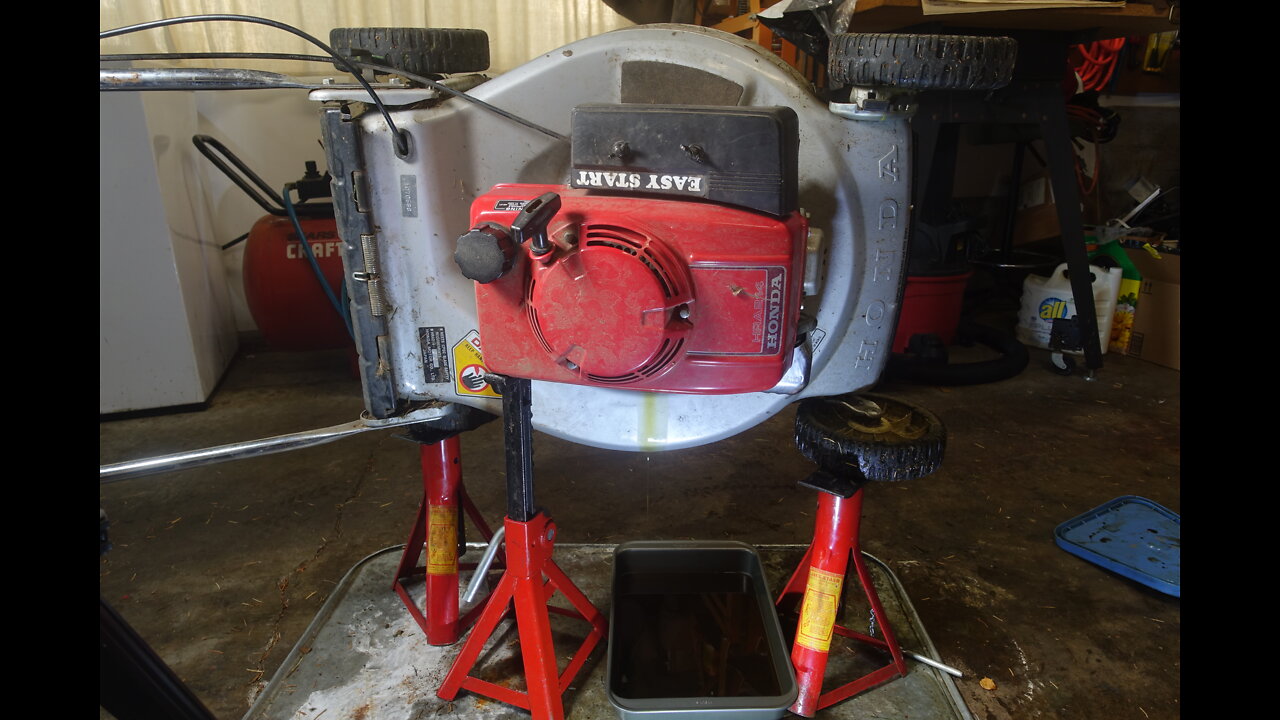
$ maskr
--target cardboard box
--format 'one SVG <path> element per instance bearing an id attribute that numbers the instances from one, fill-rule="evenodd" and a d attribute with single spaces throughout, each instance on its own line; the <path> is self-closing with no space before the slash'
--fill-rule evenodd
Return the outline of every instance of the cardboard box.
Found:
<path id="1" fill-rule="evenodd" d="M 1161 258 L 1157 259 L 1143 249 L 1126 249 L 1127 254 L 1137 267 L 1143 278 L 1140 287 L 1136 312 L 1127 354 L 1175 369 L 1180 369 L 1180 255 L 1161 253 Z"/>
<path id="2" fill-rule="evenodd" d="M 1061 234 L 1056 205 L 1054 200 L 1050 178 L 1047 171 L 1037 176 L 1026 180 L 1022 183 L 1019 195 L 1018 210 L 1015 217 L 1012 244 L 1016 246 L 1058 236 Z"/>

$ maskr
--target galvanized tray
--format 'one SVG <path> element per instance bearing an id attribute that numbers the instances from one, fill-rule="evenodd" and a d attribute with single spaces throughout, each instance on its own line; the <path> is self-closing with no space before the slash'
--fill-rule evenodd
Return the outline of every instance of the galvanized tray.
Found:
<path id="1" fill-rule="evenodd" d="M 798 696 L 795 674 L 759 553 L 751 546 L 735 541 L 639 541 L 620 544 L 613 557 L 613 586 L 606 673 L 607 695 L 621 720 L 778 720 L 786 715 Z M 726 626 L 736 627 L 740 635 L 731 642 Z M 669 633 L 673 621 L 683 627 L 684 632 Z M 747 691 L 733 691 L 735 677 Z M 735 592 L 711 598 L 725 590 L 726 582 Z M 706 665 L 708 650 L 719 660 Z M 636 651 L 644 654 L 641 660 L 633 660 Z M 649 680 L 628 677 L 629 671 Z M 697 616 L 706 615 L 700 628 Z"/>
<path id="2" fill-rule="evenodd" d="M 367 720 L 415 720 L 438 717 L 528 720 L 529 712 L 467 693 L 450 703 L 435 694 L 462 645 L 432 647 L 390 586 L 403 546 L 376 551 L 355 565 L 344 577 L 246 714 L 243 720 L 336 720 L 348 718 Z M 909 659 L 909 674 L 816 713 L 818 718 L 855 718 L 973 720 L 950 676 Z M 608 613 L 614 544 L 563 544 L 556 547 L 555 561 L 602 612 Z M 874 583 L 903 648 L 936 658 L 937 653 L 898 580 L 884 563 L 867 554 Z M 610 720 L 618 714 L 607 698 L 604 643 L 600 644 L 563 698 L 568 720 Z M 524 689 L 519 650 L 514 626 L 509 619 L 500 626 L 473 671 L 477 676 L 520 690 Z M 775 596 L 806 549 L 799 545 L 756 545 Z M 552 627 L 562 669 L 586 631 L 586 623 L 552 614 Z M 826 675 L 831 686 L 853 677 L 856 654 L 832 652 Z M 484 546 L 471 543 L 465 558 L 478 557 Z M 408 587 L 421 608 L 422 585 Z"/>

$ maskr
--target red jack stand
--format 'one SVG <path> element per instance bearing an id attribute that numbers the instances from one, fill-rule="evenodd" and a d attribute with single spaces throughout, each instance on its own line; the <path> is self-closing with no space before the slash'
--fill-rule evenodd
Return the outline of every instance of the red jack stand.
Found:
<path id="1" fill-rule="evenodd" d="M 462 688 L 531 711 L 534 720 L 564 720 L 562 696 L 597 644 L 607 635 L 607 625 L 602 615 L 552 560 L 556 528 L 549 518 L 534 507 L 532 488 L 532 435 L 530 401 L 530 380 L 486 375 L 486 379 L 503 395 L 507 464 L 508 514 L 504 522 L 508 567 L 437 693 L 441 699 L 454 700 Z M 527 689 L 524 693 L 470 676 L 470 672 L 499 623 L 507 616 L 513 605 Z M 557 672 L 557 658 L 551 632 L 550 612 L 585 620 L 592 626 L 589 633 L 562 673 Z M 573 611 L 548 605 L 548 601 L 557 589 L 570 601 Z"/>
<path id="2" fill-rule="evenodd" d="M 789 595 L 802 592 L 804 596 L 791 657 L 796 670 L 799 695 L 791 710 L 801 716 L 812 717 L 816 711 L 907 673 L 906 663 L 873 585 L 859 546 L 859 525 L 863 492 L 859 488 L 852 497 L 844 498 L 820 491 L 813 541 L 800 564 L 778 597 L 778 605 Z M 858 679 L 825 693 L 821 694 L 832 633 L 888 651 L 892 659 L 890 663 Z M 835 622 L 848 562 L 851 557 L 859 579 L 883 636 L 879 639 L 851 631 Z"/>
<path id="3" fill-rule="evenodd" d="M 907 667 L 860 550 L 859 532 L 864 483 L 871 480 L 901 480 L 926 476 L 939 468 L 945 448 L 945 426 L 930 412 L 883 396 L 849 395 L 802 400 L 796 416 L 796 443 L 802 453 L 821 467 L 799 484 L 820 491 L 813 540 L 802 561 L 778 597 L 779 606 L 787 596 L 804 593 L 791 658 L 796 671 L 799 696 L 791 711 L 804 717 L 875 686 L 907 674 Z M 822 694 L 824 677 L 833 633 L 889 653 L 891 662 L 855 680 Z M 873 622 L 879 626 L 884 639 L 856 633 L 836 623 L 850 557 L 871 609 Z"/>
<path id="4" fill-rule="evenodd" d="M 494 534 L 467 495 L 461 479 L 459 437 L 455 434 L 433 443 L 423 442 L 420 446 L 424 491 L 422 502 L 396 572 L 393 588 L 422 630 L 430 645 L 453 645 L 478 616 L 485 603 L 479 603 L 463 617 L 459 618 L 459 569 L 475 568 L 475 563 L 458 564 L 460 504 L 487 542 Z M 416 577 L 424 577 L 425 589 L 424 609 L 419 610 L 403 584 Z M 416 566 L 425 546 L 427 557 L 426 566 Z"/>
<path id="5" fill-rule="evenodd" d="M 602 615 L 552 560 L 555 525 L 541 513 L 528 522 L 519 522 L 509 518 L 505 519 L 508 567 L 438 692 L 439 697 L 452 701 L 463 688 L 530 711 L 536 720 L 550 719 L 561 720 L 564 716 L 561 697 L 594 648 L 607 633 L 607 625 Z M 528 693 L 523 693 L 468 675 L 497 625 L 510 613 L 513 603 Z M 563 672 L 558 674 L 555 649 L 553 645 L 549 612 L 589 621 L 592 629 Z M 558 589 L 578 612 L 547 605 L 549 598 Z"/>

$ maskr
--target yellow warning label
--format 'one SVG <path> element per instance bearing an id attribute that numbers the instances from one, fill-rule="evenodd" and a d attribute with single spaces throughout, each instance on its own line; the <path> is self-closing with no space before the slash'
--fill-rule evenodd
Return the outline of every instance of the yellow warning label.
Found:
<path id="1" fill-rule="evenodd" d="M 452 358 L 455 382 L 455 393 L 462 396 L 502 397 L 483 377 L 487 371 L 484 365 L 479 333 L 473 329 L 452 348 Z"/>
<path id="2" fill-rule="evenodd" d="M 429 505 L 427 555 L 427 573 L 431 575 L 443 575 L 458 574 L 457 558 L 457 506 Z"/>
<path id="3" fill-rule="evenodd" d="M 825 652 L 829 651 L 843 579 L 844 576 L 814 568 L 810 568 L 797 629 L 796 644 L 816 651 Z"/>

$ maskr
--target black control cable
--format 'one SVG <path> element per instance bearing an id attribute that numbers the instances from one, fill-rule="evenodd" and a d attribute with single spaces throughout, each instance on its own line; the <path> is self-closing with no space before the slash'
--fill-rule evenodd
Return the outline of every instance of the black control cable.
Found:
<path id="1" fill-rule="evenodd" d="M 426 77 L 401 70 L 388 66 L 360 61 L 352 61 L 355 65 L 381 72 L 398 74 L 410 80 L 422 83 L 441 91 L 452 94 L 460 98 L 475 104 L 508 119 L 538 131 L 558 140 L 568 142 L 569 138 L 518 116 L 489 104 L 472 96 Z"/>
<path id="2" fill-rule="evenodd" d="M 259 24 L 287 31 L 310 42 L 323 50 L 352 75 L 370 95 L 374 103 L 384 118 L 392 134 L 395 151 L 398 157 L 406 157 L 409 153 L 409 136 L 407 131 L 397 129 L 388 111 L 369 83 L 347 58 L 342 57 L 329 46 L 307 33 L 293 26 L 277 21 L 255 16 L 228 14 L 208 14 L 204 15 L 183 16 L 141 23 L 100 32 L 100 39 L 107 39 L 127 34 L 186 23 L 227 21 Z"/>

